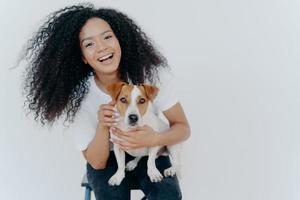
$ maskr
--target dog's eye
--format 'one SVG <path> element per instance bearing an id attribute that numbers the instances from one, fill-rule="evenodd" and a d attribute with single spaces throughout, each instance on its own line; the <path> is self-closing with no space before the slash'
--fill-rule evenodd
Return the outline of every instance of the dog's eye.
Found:
<path id="1" fill-rule="evenodd" d="M 143 98 L 142 97 L 139 101 L 140 105 L 141 104 L 145 103 L 146 100 Z"/>
<path id="2" fill-rule="evenodd" d="M 127 102 L 126 98 L 122 97 L 121 99 L 120 97 L 120 101 L 123 103 L 127 103 Z"/>

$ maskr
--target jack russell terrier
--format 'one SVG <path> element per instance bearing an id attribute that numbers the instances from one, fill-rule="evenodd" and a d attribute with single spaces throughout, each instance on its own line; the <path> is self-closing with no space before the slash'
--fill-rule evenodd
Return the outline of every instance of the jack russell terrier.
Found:
<path id="1" fill-rule="evenodd" d="M 115 108 L 120 113 L 120 120 L 118 123 L 117 127 L 123 131 L 128 131 L 134 127 L 139 126 L 147 125 L 153 128 L 157 132 L 162 132 L 169 129 L 169 125 L 162 120 L 155 114 L 151 110 L 152 102 L 158 93 L 158 89 L 157 87 L 144 84 L 136 85 L 132 85 L 122 82 L 120 82 L 108 85 L 107 90 L 112 99 L 116 101 Z M 156 167 L 155 161 L 158 151 L 163 147 L 157 146 L 155 147 L 134 149 L 126 151 L 129 155 L 136 157 L 126 164 L 126 170 L 131 171 L 134 169 L 141 158 L 148 155 L 147 166 L 147 174 L 152 182 L 158 182 L 162 180 L 163 176 Z M 119 144 L 114 144 L 113 147 L 118 167 L 117 171 L 108 181 L 109 185 L 120 185 L 125 176 L 125 152 L 119 148 Z M 166 147 L 171 157 L 171 167 L 164 170 L 164 176 L 173 176 L 179 173 L 180 161 L 180 144 L 177 144 Z M 117 136 L 110 134 L 110 138 L 121 140 Z"/>

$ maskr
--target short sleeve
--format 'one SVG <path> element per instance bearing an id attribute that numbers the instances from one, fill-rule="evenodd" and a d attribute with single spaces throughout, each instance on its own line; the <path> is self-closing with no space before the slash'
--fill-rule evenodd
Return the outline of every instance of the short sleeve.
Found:
<path id="1" fill-rule="evenodd" d="M 158 95 L 157 96 L 154 100 L 153 102 L 157 109 L 161 111 L 165 111 L 172 107 L 173 106 L 178 102 L 178 98 L 177 96 L 175 87 L 174 82 L 174 76 L 171 71 L 167 70 L 163 70 L 160 74 L 160 80 L 156 85 L 159 89 Z"/>
<path id="2" fill-rule="evenodd" d="M 95 123 L 96 117 L 92 115 L 94 114 L 89 112 L 88 111 L 88 110 L 81 108 L 76 115 L 74 122 L 64 131 L 68 132 L 71 135 L 74 141 L 76 148 L 80 151 L 86 150 L 89 144 L 93 139 L 95 135 L 96 127 L 95 128 L 96 121 Z"/>

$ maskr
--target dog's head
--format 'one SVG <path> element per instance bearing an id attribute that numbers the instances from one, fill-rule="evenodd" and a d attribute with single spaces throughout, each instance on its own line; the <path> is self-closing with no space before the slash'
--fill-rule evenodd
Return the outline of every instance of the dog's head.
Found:
<path id="1" fill-rule="evenodd" d="M 126 125 L 130 126 L 134 126 L 139 125 L 141 120 L 143 116 L 146 112 L 148 108 L 149 103 L 154 100 L 158 92 L 158 88 L 157 87 L 145 84 L 134 85 L 130 85 L 126 83 L 122 82 L 118 82 L 110 85 L 106 88 L 112 99 L 116 101 L 116 107 L 120 113 L 121 119 L 123 119 Z"/>

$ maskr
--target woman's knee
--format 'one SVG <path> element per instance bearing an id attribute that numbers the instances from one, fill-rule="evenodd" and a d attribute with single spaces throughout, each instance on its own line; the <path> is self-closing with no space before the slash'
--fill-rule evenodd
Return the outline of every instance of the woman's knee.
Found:
<path id="1" fill-rule="evenodd" d="M 178 181 L 176 176 L 172 177 L 165 177 L 163 181 L 157 186 L 159 189 L 158 196 L 161 197 L 157 199 L 176 200 L 182 199 L 182 196 Z"/>
<path id="2" fill-rule="evenodd" d="M 116 171 L 115 167 L 110 166 L 104 169 L 98 170 L 94 169 L 90 164 L 87 164 L 87 178 L 90 185 L 93 190 L 94 193 L 97 200 L 106 200 L 116 199 L 125 200 L 130 199 L 130 191 L 126 178 L 124 179 L 123 180 L 119 186 L 111 186 L 107 183 L 111 177 Z"/>
<path id="3" fill-rule="evenodd" d="M 151 182 L 147 174 L 147 162 L 143 160 L 142 160 L 140 165 L 137 169 L 136 173 L 138 177 L 142 189 L 146 195 L 149 200 L 161 200 L 159 199 L 168 200 L 177 200 L 182 199 L 182 195 L 177 177 L 176 175 L 172 177 L 164 177 L 161 182 Z M 170 167 L 171 165 L 169 157 L 163 156 L 161 156 L 156 159 L 156 165 L 160 172 L 163 174 L 164 170 Z"/>

